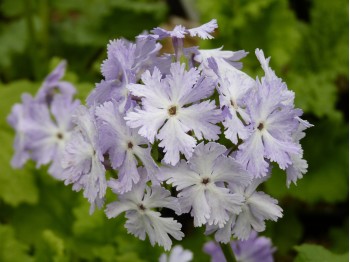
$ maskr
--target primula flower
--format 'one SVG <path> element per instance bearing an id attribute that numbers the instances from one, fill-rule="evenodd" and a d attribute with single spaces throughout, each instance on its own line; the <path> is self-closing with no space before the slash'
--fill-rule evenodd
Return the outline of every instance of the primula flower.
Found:
<path id="1" fill-rule="evenodd" d="M 79 104 L 78 100 L 73 101 L 69 100 L 61 94 L 56 94 L 53 98 L 49 108 L 46 104 L 36 103 L 32 103 L 28 109 L 30 112 L 29 117 L 26 118 L 24 123 L 26 132 L 27 140 L 26 148 L 31 152 L 31 157 L 36 163 L 37 168 L 43 164 L 47 164 L 52 161 L 54 161 L 48 172 L 55 177 L 60 179 L 61 177 L 62 169 L 60 165 L 61 156 L 64 150 L 65 145 L 69 139 L 74 126 L 71 118 L 72 112 L 76 109 Z"/>
<path id="2" fill-rule="evenodd" d="M 244 187 L 229 183 L 230 191 L 245 197 L 241 206 L 241 212 L 237 215 L 233 214 L 223 228 L 219 228 L 211 225 L 207 226 L 206 234 L 210 234 L 216 230 L 215 237 L 216 241 L 226 243 L 230 241 L 232 234 L 240 240 L 244 240 L 248 239 L 252 231 L 261 232 L 265 230 L 265 220 L 270 220 L 277 221 L 277 219 L 282 217 L 282 209 L 278 205 L 278 201 L 261 191 L 256 191 L 257 186 L 265 181 L 267 177 L 262 178 L 255 178 L 250 185 Z"/>
<path id="3" fill-rule="evenodd" d="M 285 92 L 286 88 L 283 82 L 275 78 L 263 78 L 261 82 L 257 80 L 257 87 L 255 92 L 250 92 L 250 97 L 246 98 L 247 104 L 247 108 L 251 123 L 248 127 L 252 130 L 250 136 L 239 146 L 239 150 L 235 158 L 246 167 L 248 171 L 256 177 L 266 176 L 268 170 L 269 164 L 266 159 L 277 162 L 281 169 L 285 169 L 292 163 L 291 154 L 300 154 L 301 148 L 299 144 L 293 141 L 292 135 L 296 130 L 298 126 L 298 118 L 301 114 L 301 110 L 296 109 L 288 102 L 290 97 L 288 93 Z"/>
<path id="4" fill-rule="evenodd" d="M 287 180 L 287 187 L 289 187 L 292 181 L 295 185 L 297 180 L 302 178 L 303 176 L 307 171 L 308 166 L 307 162 L 303 158 L 303 153 L 302 151 L 298 154 L 291 154 L 291 161 L 292 163 L 286 168 Z M 292 136 L 294 142 L 299 144 L 300 146 L 300 141 L 305 135 L 304 130 L 310 127 L 312 127 L 312 125 L 306 121 L 301 119 L 297 119 L 299 120 L 299 125 L 298 129 L 294 132 Z"/>
<path id="5" fill-rule="evenodd" d="M 249 137 L 251 130 L 247 127 L 250 122 L 250 118 L 246 108 L 246 100 L 247 94 L 255 88 L 255 81 L 243 72 L 231 67 L 230 69 L 224 68 L 226 69 L 219 70 L 219 83 L 218 90 L 219 94 L 220 106 L 226 113 L 224 114 L 225 118 L 223 122 L 225 129 L 224 133 L 226 138 L 230 139 L 235 144 L 237 144 L 239 138 L 243 140 L 247 139 Z"/>
<path id="6" fill-rule="evenodd" d="M 193 253 L 189 250 L 184 250 L 182 246 L 178 245 L 177 245 L 173 247 L 170 252 L 169 257 L 164 252 L 159 258 L 159 262 L 188 262 L 192 260 L 193 258 Z"/>
<path id="7" fill-rule="evenodd" d="M 74 87 L 71 83 L 60 80 L 64 75 L 67 62 L 63 61 L 47 76 L 34 98 L 29 94 L 26 93 L 22 95 L 22 104 L 15 104 L 12 109 L 11 113 L 7 119 L 8 123 L 16 130 L 16 136 L 14 146 L 15 150 L 15 154 L 11 161 L 11 165 L 18 168 L 22 167 L 28 159 L 32 158 L 35 161 L 37 161 L 37 168 L 41 165 L 57 159 L 54 139 L 49 140 L 50 135 L 56 127 L 66 130 L 68 126 L 70 115 L 70 111 L 75 107 L 77 102 L 72 102 L 73 96 L 76 91 Z M 56 164 L 54 162 L 49 171 L 52 174 L 57 177 L 54 173 Z M 51 118 L 50 113 L 54 116 L 58 122 L 53 122 Z M 65 116 L 59 114 L 61 110 L 65 111 Z M 55 101 L 55 106 L 50 106 L 54 99 Z M 59 104 L 67 106 L 61 109 Z M 31 138 L 28 138 L 28 132 L 31 132 Z M 55 99 L 56 95 L 61 97 L 59 99 Z M 63 143 L 59 142 L 61 149 Z M 43 150 L 51 151 L 43 153 Z M 53 110 L 56 112 L 49 112 Z"/>
<path id="8" fill-rule="evenodd" d="M 49 105 L 57 93 L 61 94 L 70 101 L 76 92 L 75 87 L 69 82 L 61 80 L 65 74 L 66 66 L 66 61 L 62 61 L 45 79 L 42 85 L 38 91 L 36 95 L 35 100 L 40 103 L 45 103 Z"/>
<path id="9" fill-rule="evenodd" d="M 146 169 L 148 175 L 153 181 L 157 181 L 154 176 L 157 171 L 157 167 L 150 154 L 150 146 L 147 140 L 139 135 L 135 129 L 132 129 L 127 126 L 123 117 L 124 115 L 119 112 L 118 105 L 115 101 L 109 101 L 96 108 L 96 115 L 98 118 L 100 138 L 99 140 L 102 152 L 108 152 L 110 157 L 110 161 L 113 168 L 118 170 L 118 179 L 111 179 L 109 185 L 115 192 L 124 193 L 131 190 L 132 186 L 138 182 L 140 178 L 137 167 L 139 159 Z"/>
<path id="10" fill-rule="evenodd" d="M 196 227 L 207 223 L 210 225 L 217 225 L 222 228 L 232 213 L 237 214 L 241 211 L 241 205 L 244 198 L 238 194 L 231 194 L 229 189 L 224 187 L 222 183 L 232 183 L 243 186 L 248 184 L 251 178 L 245 170 L 233 159 L 224 155 L 226 148 L 219 144 L 211 142 L 205 145 L 202 143 L 197 146 L 192 156 L 186 164 L 183 160 L 174 167 L 165 167 L 160 170 L 168 184 L 175 186 L 177 190 L 181 191 L 178 196 L 183 212 L 190 212 L 194 219 L 194 224 Z"/>
<path id="11" fill-rule="evenodd" d="M 73 117 L 73 121 L 77 126 L 66 146 L 62 156 L 63 177 L 66 185 L 69 184 L 73 184 L 73 190 L 78 191 L 82 189 L 84 190 L 84 196 L 91 204 L 90 213 L 94 212 L 95 206 L 101 207 L 103 203 L 107 185 L 105 174 L 105 168 L 102 163 L 104 159 L 101 150 L 98 145 L 98 136 L 94 114 L 94 108 L 87 109 L 86 107 L 80 106 L 75 111 Z"/>
<path id="12" fill-rule="evenodd" d="M 88 105 L 96 105 L 112 99 L 118 101 L 121 105 L 121 110 L 128 109 L 130 106 L 130 101 L 129 92 L 126 87 L 127 84 L 132 83 L 136 83 L 140 78 L 142 73 L 147 69 L 151 69 L 158 61 L 157 55 L 162 46 L 151 38 L 147 38 L 143 39 L 138 39 L 135 44 L 124 39 L 112 40 L 107 46 L 107 59 L 102 63 L 101 70 L 105 79 L 98 83 L 87 99 Z"/>
<path id="13" fill-rule="evenodd" d="M 206 98 L 213 93 L 214 85 L 211 79 L 201 76 L 197 70 L 193 68 L 185 72 L 185 64 L 173 63 L 171 66 L 171 75 L 167 75 L 164 80 L 159 70 L 155 68 L 152 75 L 148 70 L 143 74 L 142 79 L 144 85 L 136 84 L 128 86 L 132 94 L 142 98 L 142 108 L 137 108 L 132 112 L 128 112 L 125 118 L 128 125 L 132 128 L 140 128 L 138 133 L 147 138 L 152 144 L 157 137 L 160 141 L 159 146 L 164 148 L 165 155 L 163 161 L 174 165 L 180 160 L 180 153 L 183 153 L 187 159 L 192 155 L 193 150 L 196 145 L 196 139 L 186 132 L 193 130 L 195 136 L 199 139 L 217 140 L 221 129 L 216 125 L 221 119 L 221 111 L 217 110 L 214 101 L 199 101 Z"/>
<path id="14" fill-rule="evenodd" d="M 135 185 L 131 191 L 118 196 L 118 200 L 107 205 L 106 214 L 108 218 L 116 217 L 123 212 L 127 212 L 125 216 L 127 219 L 125 226 L 129 232 L 142 240 L 145 240 L 147 234 L 153 247 L 156 242 L 161 246 L 164 246 L 165 250 L 170 250 L 172 242 L 169 235 L 180 241 L 184 235 L 181 231 L 181 224 L 172 218 L 162 217 L 160 212 L 153 210 L 156 208 L 168 208 L 180 213 L 180 207 L 176 198 L 172 197 L 169 191 L 159 186 L 148 187 L 144 178 L 145 173 L 139 183 Z M 138 171 L 141 173 L 144 171 Z"/>
<path id="15" fill-rule="evenodd" d="M 151 38 L 159 40 L 169 37 L 171 37 L 174 49 L 176 60 L 177 58 L 177 62 L 183 54 L 183 48 L 184 40 L 185 36 L 189 34 L 192 38 L 193 37 L 197 36 L 203 39 L 211 39 L 214 37 L 210 34 L 218 27 L 216 19 L 212 19 L 211 21 L 198 27 L 190 29 L 186 29 L 184 26 L 180 25 L 175 26 L 174 30 L 169 31 L 158 27 L 150 31 L 154 34 L 139 35 L 138 38 L 142 39 L 147 38 Z"/>
<path id="16" fill-rule="evenodd" d="M 210 35 L 218 27 L 216 19 L 212 19 L 212 20 L 198 27 L 192 28 L 193 29 L 188 29 L 181 25 L 177 25 L 173 30 L 169 31 L 159 27 L 155 28 L 151 31 L 153 34 L 140 35 L 138 38 L 142 38 L 140 39 L 151 37 L 155 39 L 160 40 L 168 37 L 177 38 L 185 38 L 185 35 L 189 34 L 192 37 L 197 36 L 203 39 L 212 39 L 213 37 L 214 36 Z"/>
<path id="17" fill-rule="evenodd" d="M 200 63 L 201 63 L 201 67 L 205 68 L 209 68 L 208 62 L 208 58 L 212 58 L 216 61 L 215 62 L 226 68 L 226 67 L 230 68 L 233 67 L 238 69 L 242 69 L 243 65 L 242 62 L 237 62 L 240 60 L 245 57 L 248 53 L 243 50 L 235 51 L 222 50 L 223 46 L 219 48 L 215 49 L 207 49 L 209 50 L 202 49 L 198 49 L 198 51 L 194 56 L 194 60 Z"/>
<path id="18" fill-rule="evenodd" d="M 29 108 L 30 108 L 32 103 L 35 103 L 32 96 L 28 94 L 22 94 L 22 104 L 17 103 L 13 106 L 10 114 L 7 118 L 8 123 L 15 129 L 16 133 L 14 144 L 15 153 L 11 161 L 11 166 L 17 168 L 21 168 L 30 158 L 30 152 L 26 146 L 28 138 L 26 136 L 26 124 L 27 119 L 31 117 Z"/>
<path id="19" fill-rule="evenodd" d="M 239 240 L 230 242 L 230 245 L 237 261 L 244 262 L 274 262 L 273 254 L 276 250 L 276 248 L 272 246 L 271 239 L 264 237 L 258 237 L 258 235 L 254 230 L 250 235 L 248 239 L 244 241 Z M 213 241 L 206 243 L 203 249 L 205 253 L 210 254 L 212 262 L 225 262 L 227 261 L 223 253 L 221 248 L 218 244 Z"/>

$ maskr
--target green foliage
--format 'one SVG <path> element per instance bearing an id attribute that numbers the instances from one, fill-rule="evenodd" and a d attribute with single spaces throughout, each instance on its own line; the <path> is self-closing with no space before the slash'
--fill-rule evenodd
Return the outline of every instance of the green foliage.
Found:
<path id="1" fill-rule="evenodd" d="M 10 226 L 0 224 L 0 237 L 1 241 L 0 250 L 0 260 L 4 262 L 32 262 L 35 260 L 28 254 L 29 248 L 30 247 L 20 242 L 15 238 L 15 234 L 13 228 Z"/>
<path id="2" fill-rule="evenodd" d="M 295 247 L 298 253 L 297 258 L 293 261 L 298 262 L 347 262 L 349 259 L 349 254 L 338 255 L 332 253 L 323 247 L 321 246 L 309 244 L 303 244 L 303 245 Z"/>
<path id="3" fill-rule="evenodd" d="M 106 45 L 110 39 L 121 37 L 131 39 L 144 30 L 149 30 L 166 20 L 167 7 L 165 1 L 159 0 L 51 0 L 2 0 L 0 4 L 0 97 L 0 137 L 2 144 L 0 152 L 0 261 L 53 261 L 57 262 L 70 261 L 156 261 L 163 251 L 159 246 L 152 247 L 148 240 L 142 242 L 128 233 L 124 226 L 125 219 L 121 216 L 116 219 L 107 219 L 102 209 L 89 216 L 89 203 L 78 193 L 47 175 L 46 168 L 35 170 L 32 162 L 27 163 L 22 170 L 13 170 L 10 164 L 13 153 L 14 132 L 7 123 L 6 119 L 13 105 L 21 101 L 21 93 L 26 92 L 34 94 L 40 86 L 43 79 L 64 57 L 70 65 L 64 79 L 71 82 L 77 87 L 77 96 L 83 103 L 96 82 L 100 81 L 100 65 L 106 54 Z M 197 5 L 203 23 L 217 17 L 219 27 L 214 40 L 201 42 L 202 47 L 209 48 L 223 46 L 227 50 L 245 49 L 251 54 L 243 60 L 245 71 L 253 75 L 262 72 L 254 54 L 255 47 L 263 49 L 266 55 L 271 57 L 271 66 L 296 94 L 296 105 L 307 113 L 308 120 L 315 126 L 306 131 L 308 135 L 302 140 L 305 158 L 309 164 L 309 171 L 299 183 L 287 190 L 285 172 L 274 167 L 272 177 L 264 186 L 267 192 L 279 200 L 284 209 L 284 217 L 277 222 L 267 223 L 266 234 L 277 248 L 276 257 L 290 262 L 295 254 L 292 250 L 293 245 L 298 253 L 295 261 L 347 261 L 348 255 L 338 255 L 348 252 L 348 218 L 342 218 L 340 223 L 328 226 L 318 243 L 325 243 L 334 254 L 320 246 L 306 244 L 300 245 L 302 240 L 308 242 L 309 232 L 299 217 L 305 207 L 309 210 L 315 210 L 325 205 L 332 210 L 348 201 L 348 123 L 345 123 L 339 102 L 342 96 L 348 96 L 348 1 L 309 0 L 299 1 L 277 0 L 236 1 L 226 0 L 209 1 L 197 0 Z M 180 244 L 194 253 L 194 261 L 209 261 L 209 256 L 202 252 L 203 244 L 211 239 L 204 236 L 202 230 L 184 223 L 186 237 Z M 290 5 L 292 2 L 311 3 L 308 19 L 300 20 Z M 160 158 L 156 145 L 152 149 L 152 156 L 156 159 Z M 108 192 L 107 198 L 113 201 L 115 196 Z M 221 137 L 221 142 L 231 146 L 230 142 Z"/>
<path id="4" fill-rule="evenodd" d="M 303 233 L 303 229 L 301 224 L 296 215 L 294 208 L 290 208 L 288 209 L 284 209 L 284 213 L 283 216 L 277 223 L 272 221 L 267 224 L 267 231 L 263 234 L 265 235 L 273 240 L 273 245 L 277 247 L 278 252 L 283 255 L 290 251 L 290 247 L 294 246 L 294 245 L 298 244 L 301 239 Z"/>
<path id="5" fill-rule="evenodd" d="M 27 77 L 38 80 L 44 78 L 50 58 L 54 56 L 65 57 L 76 71 L 85 79 L 92 81 L 97 78 L 98 72 L 94 72 L 94 63 L 96 59 L 101 60 L 105 54 L 105 48 L 109 40 L 118 37 L 131 38 L 145 30 L 149 30 L 159 24 L 165 17 L 167 10 L 165 3 L 160 0 L 137 0 L 133 1 L 119 0 L 96 0 L 84 1 L 58 0 L 54 1 L 40 0 L 4 0 L 0 6 L 0 13 L 4 15 L 6 21 L 0 24 L 0 54 L 2 58 L 0 62 L 0 79 L 7 81 L 20 77 Z M 21 67 L 22 70 L 13 70 L 14 66 Z M 136 21 L 144 21 L 139 23 Z"/>

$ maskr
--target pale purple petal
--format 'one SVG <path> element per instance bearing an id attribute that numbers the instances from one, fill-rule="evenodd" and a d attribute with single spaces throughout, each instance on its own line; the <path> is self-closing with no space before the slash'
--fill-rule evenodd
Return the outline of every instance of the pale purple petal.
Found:
<path id="1" fill-rule="evenodd" d="M 188 31 L 191 37 L 197 36 L 203 39 L 211 39 L 214 37 L 211 35 L 210 34 L 214 32 L 216 28 L 218 28 L 217 22 L 216 19 L 212 19 L 211 21 L 196 28 L 188 29 Z"/>

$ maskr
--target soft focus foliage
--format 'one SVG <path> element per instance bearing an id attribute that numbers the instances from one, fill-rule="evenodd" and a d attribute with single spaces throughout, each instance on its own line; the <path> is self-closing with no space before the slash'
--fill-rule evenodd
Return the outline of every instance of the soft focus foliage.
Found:
<path id="1" fill-rule="evenodd" d="M 123 218 L 108 220 L 102 210 L 89 215 L 89 205 L 83 196 L 49 177 L 45 168 L 36 171 L 31 161 L 23 169 L 13 170 L 10 165 L 14 135 L 6 120 L 13 104 L 20 101 L 22 92 L 36 93 L 41 84 L 43 77 L 57 65 L 61 56 L 68 60 L 69 68 L 64 79 L 73 82 L 78 89 L 77 97 L 84 100 L 100 78 L 99 67 L 106 54 L 105 46 L 109 39 L 120 37 L 131 38 L 145 30 L 149 30 L 168 21 L 169 11 L 165 1 L 151 0 L 93 0 L 89 1 L 55 0 L 3 0 L 0 4 L 0 136 L 1 144 L 0 159 L 0 261 L 156 261 L 164 250 L 158 247 L 151 247 L 149 242 L 141 241 L 126 233 Z M 277 248 L 274 259 L 281 261 L 313 262 L 327 257 L 329 261 L 347 261 L 348 241 L 348 86 L 348 1 L 308 0 L 299 1 L 275 0 L 237 1 L 223 0 L 212 1 L 196 0 L 192 9 L 198 12 L 201 23 L 217 17 L 220 30 L 216 32 L 214 40 L 198 43 L 204 48 L 217 48 L 224 44 L 224 50 L 245 50 L 251 53 L 241 61 L 247 73 L 262 73 L 254 55 L 255 48 L 263 48 L 267 57 L 272 56 L 271 65 L 296 94 L 296 105 L 307 113 L 307 118 L 314 126 L 303 141 L 304 157 L 309 163 L 308 173 L 299 181 L 297 187 L 286 188 L 285 174 L 274 167 L 272 178 L 263 185 L 268 193 L 279 201 L 284 210 L 284 217 L 277 222 L 268 223 L 266 234 Z M 192 250 L 194 261 L 210 261 L 209 256 L 201 252 L 203 245 L 208 239 L 199 231 L 187 225 L 183 227 L 187 237 L 181 243 L 185 249 Z M 180 222 L 190 221 L 188 217 L 183 216 Z M 112 199 L 108 190 L 106 197 Z"/>

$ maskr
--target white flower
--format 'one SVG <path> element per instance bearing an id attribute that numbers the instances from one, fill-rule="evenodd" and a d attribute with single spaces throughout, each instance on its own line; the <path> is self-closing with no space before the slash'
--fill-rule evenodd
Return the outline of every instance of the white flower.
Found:
<path id="1" fill-rule="evenodd" d="M 265 181 L 267 177 L 254 179 L 250 185 L 246 187 L 242 187 L 230 184 L 230 187 L 232 191 L 240 194 L 245 198 L 241 206 L 241 212 L 238 214 L 233 214 L 223 228 L 220 228 L 208 225 L 206 233 L 209 234 L 215 231 L 215 239 L 220 242 L 227 243 L 230 241 L 232 234 L 240 240 L 244 240 L 248 239 L 253 229 L 254 231 L 261 232 L 265 230 L 265 220 L 270 220 L 277 221 L 277 219 L 282 217 L 282 208 L 278 206 L 278 201 L 263 192 L 255 190 L 259 184 Z"/>
<path id="2" fill-rule="evenodd" d="M 182 161 L 175 167 L 164 167 L 161 171 L 168 183 L 172 183 L 177 189 L 182 191 L 178 195 L 181 206 L 183 212 L 190 212 L 194 219 L 194 226 L 200 226 L 207 223 L 217 225 L 222 228 L 232 213 L 238 214 L 241 210 L 240 206 L 243 200 L 242 196 L 238 194 L 231 194 L 228 189 L 222 183 L 233 183 L 239 185 L 247 185 L 251 179 L 247 172 L 233 159 L 224 155 L 226 148 L 219 144 L 211 142 L 205 145 L 202 143 L 197 146 L 188 164 Z"/>
<path id="3" fill-rule="evenodd" d="M 213 93 L 214 89 L 214 83 L 208 78 L 199 75 L 199 72 L 193 68 L 187 72 L 184 64 L 177 63 L 173 63 L 170 70 L 172 74 L 163 79 L 159 70 L 155 68 L 152 75 L 148 70 L 142 75 L 143 85 L 129 85 L 132 94 L 142 98 L 142 109 L 137 109 L 133 112 L 128 112 L 125 119 L 131 128 L 139 128 L 138 133 L 147 138 L 152 144 L 156 137 L 162 141 L 158 145 L 164 148 L 165 155 L 163 162 L 174 165 L 180 160 L 180 153 L 183 153 L 187 159 L 191 156 L 196 143 L 195 138 L 188 134 L 188 131 L 193 130 L 196 137 L 199 139 L 217 140 L 221 129 L 216 125 L 221 119 L 221 111 L 217 110 L 214 101 L 206 101 L 200 102 L 201 99 L 205 99 Z"/>
<path id="4" fill-rule="evenodd" d="M 107 184 L 105 174 L 105 168 L 102 163 L 103 161 L 103 156 L 98 144 L 98 139 L 96 125 L 94 117 L 94 108 L 88 109 L 83 106 L 79 106 L 73 116 L 73 120 L 77 125 L 76 129 L 72 134 L 62 155 L 62 160 L 61 162 L 63 170 L 62 176 L 65 181 L 65 184 L 73 184 L 73 189 L 77 191 L 84 189 L 84 197 L 88 198 L 89 202 L 91 203 L 90 213 L 94 212 L 95 205 L 101 207 L 106 192 Z"/>
<path id="5" fill-rule="evenodd" d="M 169 235 L 180 241 L 184 235 L 181 231 L 182 225 L 172 218 L 165 217 L 161 217 L 161 213 L 152 209 L 165 207 L 180 213 L 180 207 L 176 198 L 170 196 L 170 192 L 167 190 L 159 186 L 148 187 L 145 180 L 141 179 L 139 183 L 135 185 L 131 191 L 119 196 L 119 200 L 107 205 L 106 213 L 108 218 L 117 217 L 121 212 L 126 212 L 127 221 L 125 226 L 129 232 L 144 241 L 147 234 L 153 246 L 157 242 L 160 246 L 164 246 L 165 250 L 170 250 L 172 242 Z"/>

